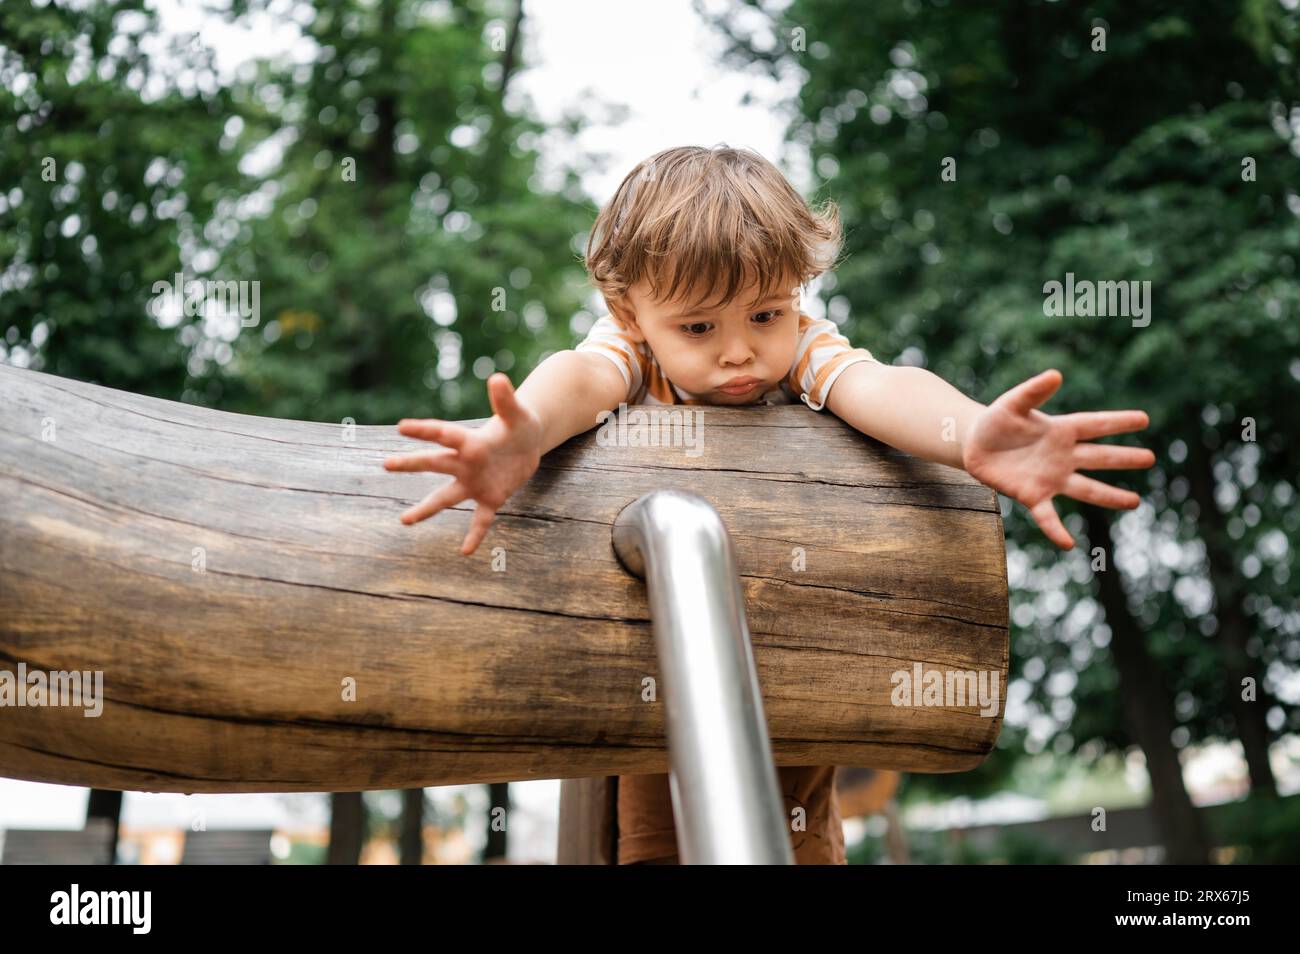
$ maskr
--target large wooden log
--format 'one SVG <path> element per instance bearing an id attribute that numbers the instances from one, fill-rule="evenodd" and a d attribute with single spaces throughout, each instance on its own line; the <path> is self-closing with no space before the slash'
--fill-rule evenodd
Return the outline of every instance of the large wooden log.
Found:
<path id="1" fill-rule="evenodd" d="M 383 471 L 385 456 L 432 445 L 400 437 L 393 426 L 331 425 L 243 416 L 131 394 L 35 372 L 0 368 L 0 670 L 103 672 L 103 714 L 71 706 L 0 707 L 0 775 L 124 790 L 194 792 L 335 791 L 667 771 L 663 699 L 643 701 L 644 680 L 659 673 L 643 583 L 622 569 L 611 547 L 611 526 L 622 507 L 658 487 L 690 490 L 718 508 L 734 539 L 776 764 L 834 764 L 935 772 L 968 770 L 987 756 L 1001 726 L 1003 692 L 991 717 L 979 705 L 907 706 L 891 702 L 897 671 L 991 671 L 1006 686 L 1008 607 L 1002 524 L 994 493 L 957 470 L 911 458 L 806 407 L 702 408 L 703 452 L 660 446 L 602 446 L 595 429 L 552 451 L 530 483 L 505 505 L 477 554 L 459 556 L 473 502 L 408 528 L 397 517 L 445 476 Z"/>

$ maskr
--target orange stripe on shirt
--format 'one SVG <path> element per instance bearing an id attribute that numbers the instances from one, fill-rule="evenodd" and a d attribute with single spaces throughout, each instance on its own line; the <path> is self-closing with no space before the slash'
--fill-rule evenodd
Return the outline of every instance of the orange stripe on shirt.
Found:
<path id="1" fill-rule="evenodd" d="M 585 350 L 596 348 L 601 348 L 617 357 L 625 370 L 629 383 L 636 381 L 636 374 L 629 355 L 624 350 L 613 344 L 596 340 L 590 342 Z"/>

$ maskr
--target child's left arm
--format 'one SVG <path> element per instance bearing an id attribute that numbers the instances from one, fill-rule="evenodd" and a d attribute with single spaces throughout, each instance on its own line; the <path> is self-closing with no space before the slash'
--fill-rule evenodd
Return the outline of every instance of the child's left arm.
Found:
<path id="1" fill-rule="evenodd" d="M 1139 410 L 1083 412 L 1051 416 L 1037 409 L 1058 390 L 1063 378 L 1058 370 L 1047 370 L 1009 390 L 987 406 L 974 401 L 931 372 L 921 368 L 858 362 L 844 369 L 835 381 L 824 405 L 861 432 L 914 455 L 966 470 L 982 483 L 1024 504 L 1048 538 L 1065 550 L 1075 545 L 1051 503 L 1055 493 L 1115 509 L 1134 509 L 1140 501 L 1138 495 L 1085 476 L 1075 471 L 1150 467 L 1156 458 L 1148 448 L 1088 443 L 1091 438 L 1140 430 L 1150 423 L 1146 413 Z"/>

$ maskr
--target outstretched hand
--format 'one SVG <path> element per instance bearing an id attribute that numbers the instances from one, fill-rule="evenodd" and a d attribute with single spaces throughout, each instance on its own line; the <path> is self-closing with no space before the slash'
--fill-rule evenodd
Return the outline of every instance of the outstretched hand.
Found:
<path id="1" fill-rule="evenodd" d="M 1037 409 L 1057 391 L 1063 380 L 1059 371 L 1052 369 L 1030 378 L 1000 396 L 974 419 L 963 447 L 963 465 L 969 473 L 984 484 L 1023 503 L 1046 536 L 1063 549 L 1071 549 L 1075 543 L 1054 509 L 1052 498 L 1057 494 L 1114 509 L 1135 509 L 1140 496 L 1075 472 L 1081 470 L 1148 468 L 1155 462 L 1155 454 L 1147 448 L 1083 442 L 1093 438 L 1145 429 L 1149 423 L 1148 414 L 1139 410 L 1083 412 L 1052 416 Z"/>
<path id="2" fill-rule="evenodd" d="M 444 483 L 401 516 L 402 522 L 410 526 L 466 499 L 473 499 L 477 504 L 469 530 L 459 551 L 464 555 L 473 554 L 484 537 L 499 507 L 535 473 L 541 460 L 542 424 L 535 414 L 519 402 L 507 375 L 497 372 L 488 379 L 487 387 L 494 416 L 478 428 L 467 428 L 458 423 L 432 419 L 403 419 L 397 424 L 400 434 L 442 444 L 443 450 L 415 452 L 386 458 L 382 464 L 388 471 L 434 471 L 452 476 L 454 480 Z"/>

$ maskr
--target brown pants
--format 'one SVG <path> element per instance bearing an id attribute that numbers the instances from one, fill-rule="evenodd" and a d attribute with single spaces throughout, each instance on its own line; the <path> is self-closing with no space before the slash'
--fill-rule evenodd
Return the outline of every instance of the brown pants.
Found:
<path id="1" fill-rule="evenodd" d="M 788 820 L 796 808 L 803 808 L 806 830 L 790 831 L 796 864 L 846 864 L 841 818 L 835 794 L 836 766 L 779 767 L 777 771 Z M 668 774 L 620 776 L 618 784 L 618 864 L 649 863 L 678 863 L 677 849 Z"/>

